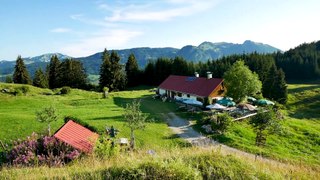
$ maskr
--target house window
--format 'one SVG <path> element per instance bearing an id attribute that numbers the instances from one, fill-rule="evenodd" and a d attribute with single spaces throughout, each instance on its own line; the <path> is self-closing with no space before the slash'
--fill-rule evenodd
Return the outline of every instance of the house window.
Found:
<path id="1" fill-rule="evenodd" d="M 180 97 L 182 97 L 182 93 L 178 93 L 176 94 Z"/>
<path id="2" fill-rule="evenodd" d="M 190 94 L 187 94 L 187 97 L 190 98 Z"/>

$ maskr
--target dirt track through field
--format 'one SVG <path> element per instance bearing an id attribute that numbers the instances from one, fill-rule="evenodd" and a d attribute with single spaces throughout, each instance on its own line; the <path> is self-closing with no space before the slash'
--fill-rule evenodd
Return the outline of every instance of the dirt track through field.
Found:
<path id="1" fill-rule="evenodd" d="M 187 120 L 183 119 L 171 112 L 172 113 L 168 113 L 167 118 L 167 122 L 169 127 L 175 134 L 189 142 L 194 146 L 196 146 L 206 148 L 211 148 L 215 149 L 220 150 L 221 153 L 226 154 L 232 154 L 236 156 L 244 157 L 248 159 L 250 159 L 254 161 L 258 160 L 278 165 L 284 165 L 284 164 L 275 160 L 269 159 L 239 150 L 222 144 L 210 138 L 206 137 L 192 128 L 192 124 Z"/>

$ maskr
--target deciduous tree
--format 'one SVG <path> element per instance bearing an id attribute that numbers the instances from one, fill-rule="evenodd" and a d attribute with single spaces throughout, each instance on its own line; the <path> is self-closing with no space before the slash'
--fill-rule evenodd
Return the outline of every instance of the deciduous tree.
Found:
<path id="1" fill-rule="evenodd" d="M 266 143 L 267 136 L 270 134 L 274 134 L 279 133 L 281 129 L 280 121 L 280 116 L 277 116 L 277 114 L 272 108 L 265 110 L 260 110 L 255 116 L 251 117 L 249 122 L 252 126 L 253 127 L 255 132 L 256 132 L 256 145 L 259 146 L 264 146 Z"/>
<path id="2" fill-rule="evenodd" d="M 224 83 L 227 89 L 227 96 L 233 97 L 236 102 L 240 102 L 245 99 L 246 95 L 253 95 L 261 91 L 262 84 L 257 74 L 252 72 L 244 63 L 242 60 L 235 62 L 227 72 L 225 72 L 224 77 Z"/>
<path id="3" fill-rule="evenodd" d="M 125 110 L 123 116 L 125 121 L 125 125 L 130 128 L 130 135 L 131 139 L 130 144 L 131 149 L 134 149 L 135 147 L 135 138 L 134 131 L 140 129 L 144 129 L 146 125 L 147 117 L 146 115 L 141 112 L 140 107 L 140 102 L 136 100 L 135 99 L 132 103 L 128 104 L 126 104 Z"/>
<path id="4" fill-rule="evenodd" d="M 48 106 L 50 107 L 45 107 L 45 108 L 41 110 L 36 112 L 36 120 L 40 122 L 47 123 L 48 125 L 48 134 L 50 137 L 51 133 L 51 124 L 52 122 L 57 120 L 58 118 L 57 110 L 52 106 Z"/>

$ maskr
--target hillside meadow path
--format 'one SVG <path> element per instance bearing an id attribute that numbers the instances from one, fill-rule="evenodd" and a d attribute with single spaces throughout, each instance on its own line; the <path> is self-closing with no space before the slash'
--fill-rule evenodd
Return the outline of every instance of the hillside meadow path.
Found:
<path id="1" fill-rule="evenodd" d="M 278 161 L 266 158 L 242 151 L 225 145 L 218 142 L 212 139 L 207 137 L 196 131 L 192 128 L 193 123 L 192 125 L 189 121 L 178 116 L 172 112 L 169 112 L 166 117 L 167 123 L 170 129 L 177 135 L 181 138 L 184 139 L 190 143 L 194 146 L 200 147 L 203 148 L 211 148 L 221 152 L 221 153 L 226 155 L 231 154 L 242 158 L 249 159 L 253 161 L 261 161 L 277 165 L 281 165 L 288 166 L 288 164 L 285 164 Z"/>

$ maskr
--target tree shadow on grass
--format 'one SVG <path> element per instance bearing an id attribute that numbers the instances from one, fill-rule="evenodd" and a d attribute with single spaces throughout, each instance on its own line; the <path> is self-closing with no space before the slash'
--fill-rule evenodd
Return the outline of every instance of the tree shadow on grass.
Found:
<path id="1" fill-rule="evenodd" d="M 211 137 L 215 140 L 219 142 L 220 143 L 228 145 L 233 143 L 234 141 L 234 140 L 228 137 L 223 134 L 213 134 Z"/>
<path id="2" fill-rule="evenodd" d="M 91 120 L 111 120 L 124 122 L 123 119 L 123 117 L 121 116 L 112 116 L 110 117 L 99 117 L 89 119 Z"/>
<path id="3" fill-rule="evenodd" d="M 288 93 L 290 94 L 295 93 L 300 93 L 306 91 L 314 90 L 315 89 L 320 88 L 320 84 L 313 84 L 315 85 L 311 85 L 306 87 L 300 87 L 292 89 L 288 89 Z"/>
<path id="4" fill-rule="evenodd" d="M 298 108 L 293 111 L 295 112 L 289 112 L 289 116 L 295 118 L 299 119 L 310 118 L 315 118 L 319 119 L 320 117 L 320 94 L 318 95 L 303 99 L 303 100 L 295 102 L 296 103 L 288 104 L 291 106 L 295 106 Z"/>

